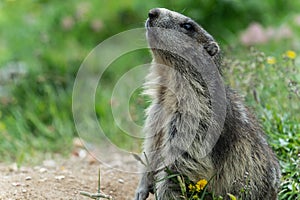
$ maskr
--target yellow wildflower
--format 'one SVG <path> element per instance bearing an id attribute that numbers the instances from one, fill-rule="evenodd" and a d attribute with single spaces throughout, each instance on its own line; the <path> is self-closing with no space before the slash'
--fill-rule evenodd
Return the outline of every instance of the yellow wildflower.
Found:
<path id="1" fill-rule="evenodd" d="M 199 199 L 198 195 L 193 195 L 192 199 L 197 199 L 195 200 Z"/>
<path id="2" fill-rule="evenodd" d="M 188 187 L 190 192 L 194 192 L 195 188 L 196 187 L 191 184 L 190 183 Z"/>
<path id="3" fill-rule="evenodd" d="M 267 57 L 267 63 L 271 65 L 275 64 L 276 62 L 276 58 L 271 56 L 269 57 Z"/>
<path id="4" fill-rule="evenodd" d="M 203 179 L 202 179 L 196 183 L 196 191 L 198 191 L 198 192 L 204 189 L 204 188 L 207 184 L 208 183 L 207 180 Z"/>
<path id="5" fill-rule="evenodd" d="M 289 50 L 287 52 L 286 50 L 285 56 L 289 58 L 290 59 L 295 59 L 297 55 L 295 51 Z"/>

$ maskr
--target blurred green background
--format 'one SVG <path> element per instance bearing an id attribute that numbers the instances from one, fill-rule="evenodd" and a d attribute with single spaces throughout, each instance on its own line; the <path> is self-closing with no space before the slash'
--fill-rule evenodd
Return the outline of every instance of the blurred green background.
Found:
<path id="1" fill-rule="evenodd" d="M 245 96 L 246 102 L 255 112 L 268 136 L 269 141 L 281 161 L 283 177 L 280 199 L 296 199 L 300 191 L 300 174 L 299 170 L 300 142 L 300 37 L 300 1 L 288 0 L 271 0 L 267 1 L 255 0 L 246 1 L 238 0 L 210 0 L 188 1 L 184 0 L 162 1 L 150 1 L 126 0 L 120 1 L 92 0 L 88 1 L 80 0 L 65 1 L 57 0 L 0 0 L 0 161 L 23 163 L 38 162 L 44 157 L 45 153 L 69 155 L 72 148 L 72 139 L 77 136 L 72 116 L 72 89 L 76 74 L 83 60 L 94 47 L 107 38 L 125 30 L 143 27 L 149 9 L 156 7 L 165 7 L 189 16 L 199 23 L 219 41 L 224 53 L 224 69 L 227 82 Z M 114 84 L 126 71 L 138 65 L 151 62 L 151 58 L 147 49 L 125 55 L 114 63 L 114 67 L 106 70 L 102 83 L 105 88 L 97 92 L 95 109 L 101 125 L 109 138 L 120 147 L 132 150 L 140 149 L 140 144 L 132 143 L 113 121 L 110 106 L 114 104 L 110 98 Z M 148 103 L 147 98 L 140 95 L 140 88 L 130 98 L 130 109 L 132 117 L 138 125 L 143 123 L 144 109 Z M 261 38 L 258 42 L 253 38 L 253 34 Z"/>

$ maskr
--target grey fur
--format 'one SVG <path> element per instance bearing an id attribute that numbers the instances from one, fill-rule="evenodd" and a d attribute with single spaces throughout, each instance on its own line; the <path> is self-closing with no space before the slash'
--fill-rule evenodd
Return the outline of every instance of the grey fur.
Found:
<path id="1" fill-rule="evenodd" d="M 143 167 L 140 182 L 136 192 L 135 200 L 146 200 L 150 192 L 155 191 L 159 200 L 166 200 L 181 199 L 179 186 L 168 179 L 164 179 L 167 175 L 165 169 L 167 168 L 175 173 L 181 174 L 195 182 L 201 179 L 211 180 L 208 189 L 218 195 L 228 198 L 226 194 L 230 193 L 245 200 L 277 199 L 277 192 L 280 181 L 280 170 L 278 162 L 273 152 L 266 142 L 265 135 L 255 118 L 245 106 L 241 97 L 228 87 L 225 88 L 226 98 L 224 102 L 226 113 L 224 126 L 220 126 L 210 117 L 213 115 L 211 94 L 207 87 L 209 83 L 204 81 L 202 75 L 190 63 L 187 59 L 181 57 L 173 52 L 185 52 L 189 55 L 198 55 L 199 63 L 197 67 L 203 67 L 208 68 L 214 65 L 221 72 L 220 48 L 213 37 L 191 19 L 180 14 L 162 8 L 151 10 L 146 24 L 148 41 L 153 53 L 153 63 L 147 78 L 145 93 L 152 97 L 152 102 L 147 111 L 147 117 L 144 128 L 145 136 L 144 150 L 148 166 Z M 211 151 L 207 151 L 209 143 L 205 143 L 209 126 L 216 126 L 221 132 Z M 182 25 L 187 22 L 193 25 L 192 31 L 187 31 Z M 173 32 L 163 33 L 162 29 L 150 30 L 154 27 L 173 30 Z M 240 189 L 246 189 L 245 193 L 240 193 Z"/>

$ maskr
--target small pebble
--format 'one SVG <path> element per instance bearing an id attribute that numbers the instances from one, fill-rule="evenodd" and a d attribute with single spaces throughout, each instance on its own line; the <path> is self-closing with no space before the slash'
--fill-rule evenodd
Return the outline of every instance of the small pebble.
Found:
<path id="1" fill-rule="evenodd" d="M 39 171 L 40 173 L 44 173 L 48 171 L 47 170 L 46 168 L 40 168 Z"/>
<path id="2" fill-rule="evenodd" d="M 25 176 L 25 180 L 32 180 L 32 177 L 31 176 L 27 176 L 26 178 Z"/>
<path id="3" fill-rule="evenodd" d="M 118 179 L 118 182 L 123 184 L 124 182 L 124 180 L 122 179 Z"/>
<path id="4" fill-rule="evenodd" d="M 21 183 L 17 182 L 13 182 L 15 183 L 12 183 L 12 186 L 18 187 L 16 186 L 21 186 Z"/>
<path id="5" fill-rule="evenodd" d="M 43 182 L 47 181 L 47 178 L 41 178 L 39 181 L 39 182 Z"/>
<path id="6" fill-rule="evenodd" d="M 83 148 L 84 146 L 82 140 L 79 138 L 74 138 L 73 141 L 74 148 L 75 147 Z"/>
<path id="7" fill-rule="evenodd" d="M 90 154 L 88 154 L 87 157 L 88 163 L 92 165 L 93 164 L 97 163 L 97 159 L 93 156 Z"/>
<path id="8" fill-rule="evenodd" d="M 85 158 L 87 155 L 87 151 L 83 149 L 80 149 L 78 152 L 78 156 L 81 158 Z"/>
<path id="9" fill-rule="evenodd" d="M 28 190 L 24 189 L 23 188 L 22 193 L 26 193 L 27 191 Z"/>
<path id="10" fill-rule="evenodd" d="M 59 175 L 61 176 L 55 176 L 55 179 L 58 180 L 62 180 L 66 177 L 63 175 Z"/>

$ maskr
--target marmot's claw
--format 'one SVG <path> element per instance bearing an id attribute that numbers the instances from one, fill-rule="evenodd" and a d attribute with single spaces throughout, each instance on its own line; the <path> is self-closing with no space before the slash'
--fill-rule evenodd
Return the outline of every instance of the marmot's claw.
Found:
<path id="1" fill-rule="evenodd" d="M 217 54 L 220 50 L 219 46 L 216 42 L 212 41 L 209 42 L 204 45 L 204 47 L 210 56 L 213 56 Z"/>

